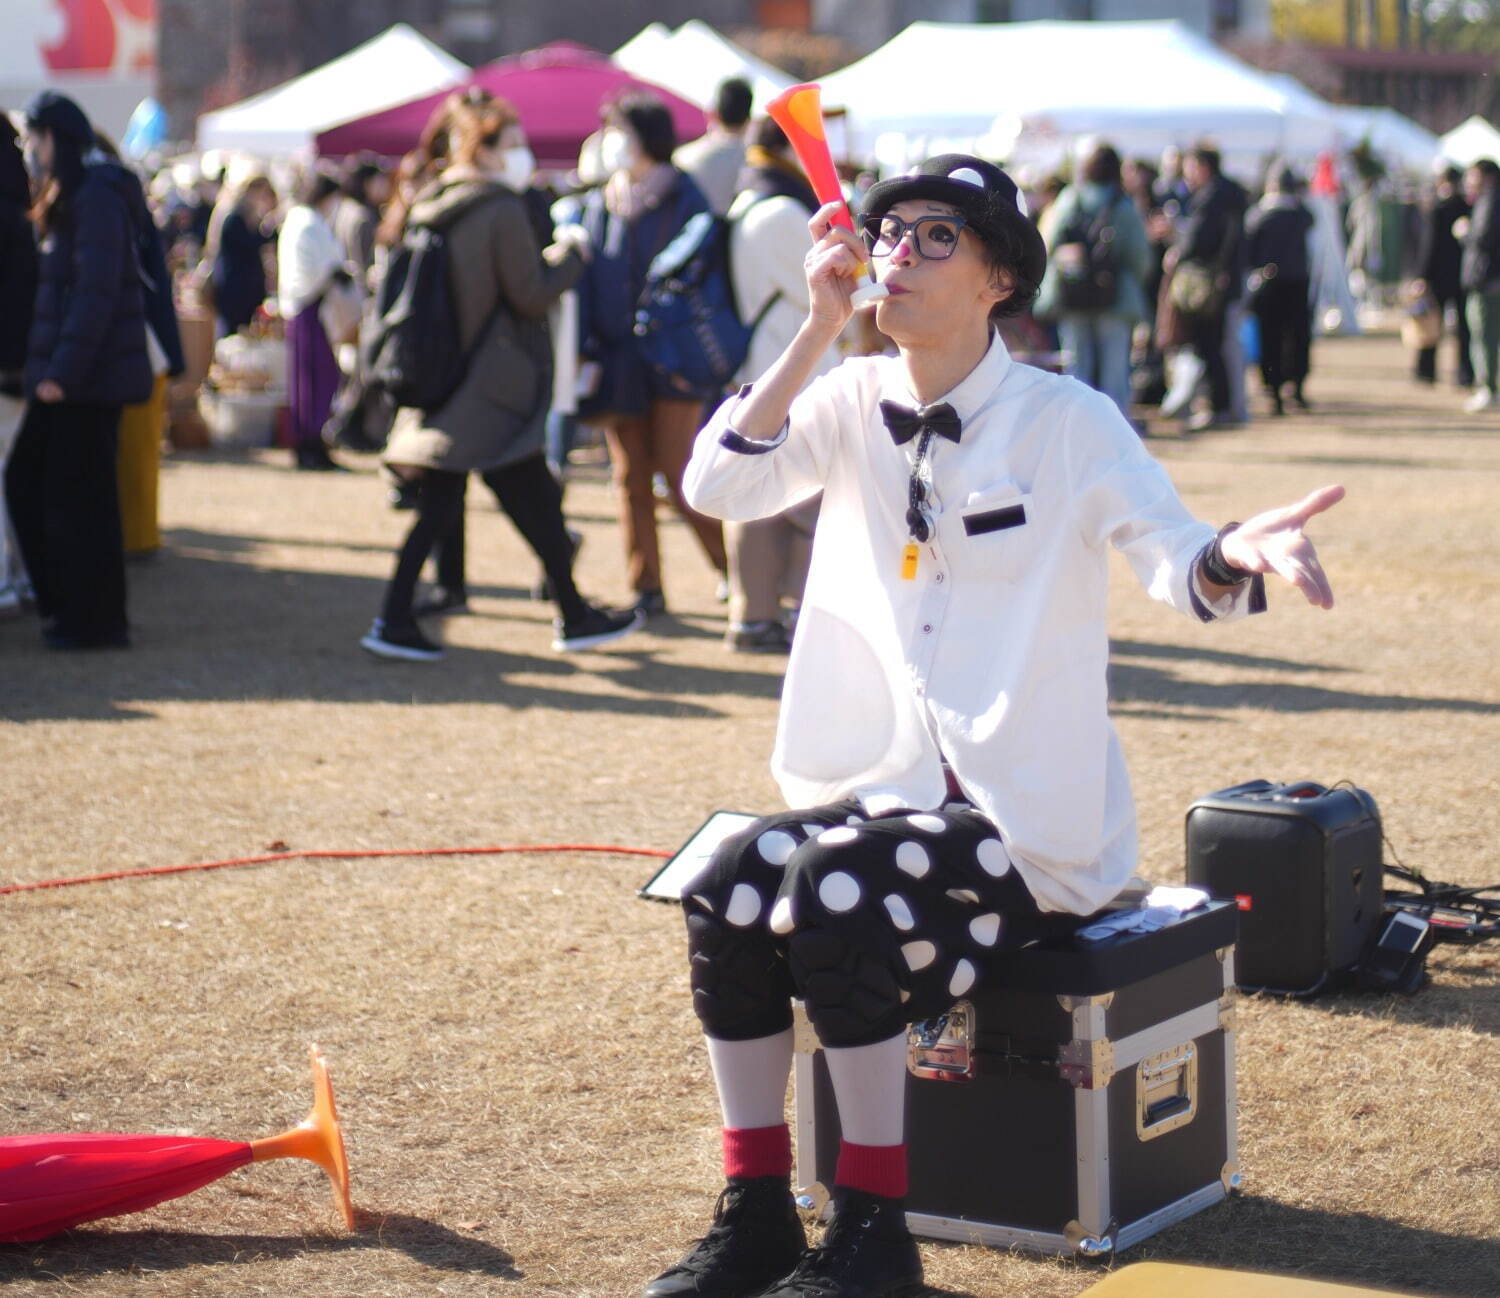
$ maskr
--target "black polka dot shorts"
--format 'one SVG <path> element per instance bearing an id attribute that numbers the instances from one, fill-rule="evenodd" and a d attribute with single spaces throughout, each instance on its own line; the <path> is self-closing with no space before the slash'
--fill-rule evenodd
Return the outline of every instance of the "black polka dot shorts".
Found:
<path id="1" fill-rule="evenodd" d="M 1012 863 L 993 824 L 972 808 L 954 805 L 940 811 L 901 813 L 872 819 L 853 801 L 765 817 L 724 841 L 703 871 L 683 888 L 683 901 L 690 915 L 705 912 L 748 938 L 758 934 L 782 948 L 799 936 L 819 932 L 873 958 L 894 977 L 906 1023 L 935 1016 L 984 983 L 989 960 L 996 952 L 1074 930 L 1079 917 L 1040 912 Z"/>

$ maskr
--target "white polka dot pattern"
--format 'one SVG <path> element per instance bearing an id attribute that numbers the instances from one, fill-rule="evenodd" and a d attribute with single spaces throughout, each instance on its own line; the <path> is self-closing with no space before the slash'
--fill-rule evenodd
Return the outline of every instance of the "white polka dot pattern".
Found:
<path id="1" fill-rule="evenodd" d="M 691 899 L 696 902 L 710 913 L 714 913 L 714 907 L 711 899 L 701 894 L 694 894 Z"/>
<path id="2" fill-rule="evenodd" d="M 860 902 L 862 894 L 859 884 L 853 876 L 843 871 L 834 871 L 827 875 L 818 885 L 818 896 L 825 908 L 832 913 L 843 913 L 854 909 Z"/>
<path id="3" fill-rule="evenodd" d="M 805 833 L 809 839 L 815 838 L 822 832 L 825 827 L 819 824 L 811 823 L 804 823 L 802 827 Z"/>
<path id="4" fill-rule="evenodd" d="M 789 834 L 780 830 L 770 830 L 760 835 L 756 842 L 756 848 L 762 858 L 767 864 L 778 867 L 785 865 L 796 846 L 796 840 Z"/>
<path id="5" fill-rule="evenodd" d="M 821 845 L 834 846 L 846 844 L 856 841 L 859 835 L 856 829 L 847 826 L 843 826 L 826 830 L 819 834 L 816 841 Z"/>
<path id="6" fill-rule="evenodd" d="M 763 903 L 760 893 L 751 885 L 744 883 L 735 885 L 725 912 L 725 920 L 736 927 L 747 928 L 754 924 L 761 914 Z"/>
<path id="7" fill-rule="evenodd" d="M 1011 861 L 1001 841 L 997 839 L 983 839 L 976 848 L 976 857 L 979 864 L 987 874 L 997 878 L 1004 876 L 1011 869 Z"/>
<path id="8" fill-rule="evenodd" d="M 915 972 L 928 967 L 937 958 L 937 949 L 931 941 L 917 941 L 901 946 L 901 952 L 909 968 Z"/>
<path id="9" fill-rule="evenodd" d="M 966 889 L 949 889 L 945 895 L 955 900 L 976 906 L 980 899 L 978 894 L 972 890 Z"/>
<path id="10" fill-rule="evenodd" d="M 980 945 L 988 947 L 995 945 L 998 939 L 1001 925 L 1001 916 L 995 913 L 987 913 L 974 918 L 969 925 L 969 932 L 974 941 Z"/>
<path id="11" fill-rule="evenodd" d="M 899 930 L 905 932 L 911 931 L 915 926 L 916 922 L 909 903 L 905 898 L 898 894 L 890 894 L 884 898 L 884 905 L 890 917 L 892 924 Z"/>
<path id="12" fill-rule="evenodd" d="M 956 964 L 949 985 L 949 993 L 955 997 L 963 995 L 971 989 L 976 979 L 976 970 L 972 963 L 966 959 L 960 959 Z"/>
<path id="13" fill-rule="evenodd" d="M 911 841 L 904 841 L 898 845 L 895 854 L 895 863 L 898 869 L 917 879 L 924 878 L 931 868 L 931 860 L 927 851 L 921 844 Z"/>
<path id="14" fill-rule="evenodd" d="M 929 833 L 938 834 L 945 832 L 947 826 L 945 821 L 938 816 L 927 814 L 913 814 L 906 818 L 909 824 L 915 828 Z"/>
<path id="15" fill-rule="evenodd" d="M 770 930 L 780 936 L 785 936 L 791 933 L 795 926 L 791 898 L 787 897 L 781 897 L 775 902 L 768 921 Z"/>

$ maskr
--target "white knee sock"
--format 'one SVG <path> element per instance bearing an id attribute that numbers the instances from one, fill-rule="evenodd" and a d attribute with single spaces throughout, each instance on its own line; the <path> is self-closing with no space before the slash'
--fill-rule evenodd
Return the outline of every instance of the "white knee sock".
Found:
<path id="1" fill-rule="evenodd" d="M 837 1103 L 843 1140 L 858 1145 L 887 1146 L 904 1144 L 904 1127 L 907 1036 L 904 1032 L 885 1041 L 859 1047 L 826 1049 L 826 1058 Z"/>
<path id="2" fill-rule="evenodd" d="M 789 1028 L 775 1035 L 743 1041 L 727 1041 L 705 1036 L 726 1129 L 752 1129 L 781 1125 L 785 1120 L 785 1101 L 793 1049 L 793 1031 Z"/>

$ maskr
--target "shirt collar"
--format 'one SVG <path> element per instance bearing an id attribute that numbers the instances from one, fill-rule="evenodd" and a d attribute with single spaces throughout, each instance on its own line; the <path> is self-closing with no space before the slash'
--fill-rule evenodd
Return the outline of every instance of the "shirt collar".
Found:
<path id="1" fill-rule="evenodd" d="M 944 403 L 951 405 L 965 425 L 974 417 L 1006 376 L 1013 362 L 998 331 L 992 331 L 990 346 L 975 368 L 952 389 L 927 404 L 934 405 Z M 898 358 L 891 358 L 887 381 L 883 386 L 885 397 L 915 408 L 920 405 L 907 386 L 904 368 Z"/>

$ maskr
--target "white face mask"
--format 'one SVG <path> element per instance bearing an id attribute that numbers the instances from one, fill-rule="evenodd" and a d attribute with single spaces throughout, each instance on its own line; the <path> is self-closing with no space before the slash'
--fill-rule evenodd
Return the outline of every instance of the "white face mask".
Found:
<path id="1" fill-rule="evenodd" d="M 536 172 L 536 161 L 533 153 L 526 145 L 504 150 L 502 155 L 503 163 L 500 177 L 505 185 L 518 193 L 527 191 Z"/>
<path id="2" fill-rule="evenodd" d="M 599 148 L 601 165 L 608 174 L 626 169 L 633 163 L 635 155 L 634 143 L 625 132 L 613 127 L 606 130 L 601 138 Z"/>

